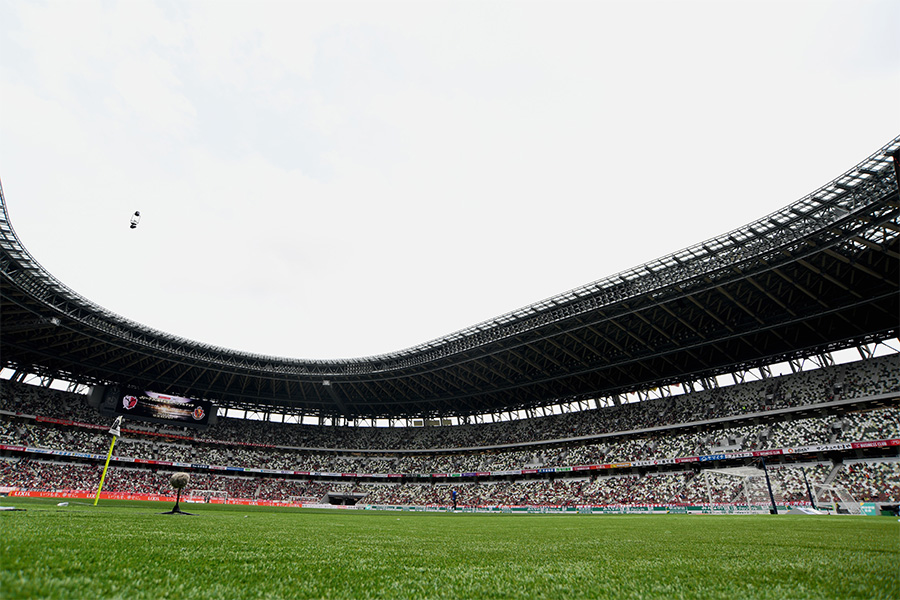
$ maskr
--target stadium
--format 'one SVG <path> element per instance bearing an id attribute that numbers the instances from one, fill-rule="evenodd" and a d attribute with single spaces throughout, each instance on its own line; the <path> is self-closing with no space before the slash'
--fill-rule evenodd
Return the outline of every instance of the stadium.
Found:
<path id="1" fill-rule="evenodd" d="M 0 370 L 0 599 L 442 598 L 891 599 L 900 597 L 900 126 L 891 99 L 900 96 L 900 4 L 890 1 L 802 3 L 621 1 L 211 2 L 7 0 L 0 7 Z"/>
<path id="2" fill-rule="evenodd" d="M 336 362 L 289 360 L 211 347 L 147 328 L 89 302 L 44 270 L 18 240 L 3 202 L 2 354 L 4 372 L 4 492 L 91 494 L 112 419 L 125 415 L 124 430 L 104 492 L 110 498 L 146 498 L 166 493 L 169 471 L 189 470 L 199 495 L 219 501 L 285 504 L 292 506 L 353 505 L 446 510 L 452 496 L 463 510 L 719 510 L 778 511 L 794 503 L 849 512 L 890 510 L 898 501 L 898 304 L 897 138 L 847 172 L 807 196 L 740 229 L 437 340 L 397 353 Z M 159 394 L 193 400 L 188 410 L 160 410 Z M 860 360 L 837 365 L 833 354 L 853 350 Z M 766 474 L 773 494 L 760 494 L 762 476 Z M 791 372 L 773 376 L 777 364 L 787 364 Z M 50 390 L 53 381 L 65 381 L 66 391 Z"/>
<path id="3" fill-rule="evenodd" d="M 403 352 L 346 361 L 299 361 L 225 350 L 150 329 L 95 305 L 41 268 L 14 233 L 2 194 L 2 343 L 3 369 L 0 491 L 13 498 L 172 501 L 171 475 L 182 471 L 191 477 L 185 500 L 200 505 L 362 509 L 430 513 L 653 514 L 688 513 L 896 515 L 900 491 L 900 363 L 897 351 L 900 136 L 851 169 L 801 199 L 746 226 L 659 259 Z M 118 443 L 110 446 L 109 426 L 124 415 Z M 850 351 L 857 360 L 834 360 Z"/>

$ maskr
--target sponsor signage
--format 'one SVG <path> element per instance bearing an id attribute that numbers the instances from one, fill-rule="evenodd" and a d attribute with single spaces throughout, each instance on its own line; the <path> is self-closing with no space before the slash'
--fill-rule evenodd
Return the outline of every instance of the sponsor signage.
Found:
<path id="1" fill-rule="evenodd" d="M 900 440 L 896 439 L 889 440 L 884 440 L 850 443 L 853 449 L 891 446 L 900 445 Z"/>
<path id="2" fill-rule="evenodd" d="M 712 455 L 699 456 L 699 461 L 706 461 L 723 460 L 733 457 L 729 454 L 716 454 Z"/>
<path id="3" fill-rule="evenodd" d="M 782 449 L 772 449 L 768 450 L 755 451 L 751 453 L 755 457 L 761 456 L 765 456 L 782 455 Z"/>
<path id="4" fill-rule="evenodd" d="M 853 448 L 851 443 L 837 443 L 835 444 L 829 444 L 823 445 L 819 447 L 819 451 L 823 451 L 844 450 Z"/>
<path id="5" fill-rule="evenodd" d="M 860 514 L 866 516 L 878 516 L 879 512 L 877 505 L 873 502 L 863 502 L 860 506 Z"/>
<path id="6" fill-rule="evenodd" d="M 8 492 L 10 496 L 23 497 L 70 498 L 83 499 L 92 499 L 96 496 L 94 492 L 72 490 L 52 492 L 48 491 L 36 491 L 21 490 Z M 126 492 L 102 492 L 99 498 L 117 500 L 133 500 L 173 502 L 176 496 Z M 298 507 L 305 506 L 300 503 L 283 501 L 268 501 L 229 497 L 225 504 L 264 506 Z M 224 503 L 217 499 L 213 499 L 211 503 Z M 181 502 L 192 501 L 182 496 Z M 338 508 L 330 505 L 324 506 L 331 508 Z"/>

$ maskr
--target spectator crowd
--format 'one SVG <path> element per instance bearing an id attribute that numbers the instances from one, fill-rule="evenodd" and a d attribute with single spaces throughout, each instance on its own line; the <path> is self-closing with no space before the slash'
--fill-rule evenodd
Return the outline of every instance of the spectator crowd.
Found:
<path id="1" fill-rule="evenodd" d="M 450 483 L 429 481 L 430 474 L 489 473 L 640 461 L 840 442 L 900 439 L 900 410 L 896 402 L 780 418 L 741 420 L 740 416 L 819 405 L 842 399 L 864 398 L 900 392 L 900 363 L 895 355 L 725 387 L 571 413 L 503 423 L 416 428 L 326 427 L 224 418 L 205 431 L 178 430 L 178 436 L 165 435 L 169 429 L 146 423 L 126 423 L 126 432 L 117 442 L 115 455 L 137 459 L 285 471 L 360 475 L 349 483 L 315 475 L 301 477 L 199 470 L 192 472 L 192 488 L 221 491 L 232 497 L 286 501 L 323 501 L 330 495 L 351 495 L 372 504 L 449 504 Z M 751 497 L 746 478 L 710 470 L 685 469 L 666 472 L 608 472 L 592 477 L 547 475 L 478 477 L 452 484 L 461 505 L 531 505 L 735 503 Z M 109 448 L 108 419 L 77 394 L 5 381 L 0 385 L 0 445 L 102 455 Z M 850 490 L 856 499 L 886 502 L 900 498 L 900 463 L 891 456 L 842 464 L 775 465 L 773 478 L 786 501 L 804 499 L 807 485 L 838 485 Z M 82 457 L 71 461 L 8 450 L 0 458 L 0 487 L 46 491 L 97 489 L 100 465 Z M 104 486 L 105 491 L 155 494 L 168 492 L 171 468 L 121 465 L 111 469 Z M 385 474 L 406 474 L 401 483 L 388 480 Z"/>

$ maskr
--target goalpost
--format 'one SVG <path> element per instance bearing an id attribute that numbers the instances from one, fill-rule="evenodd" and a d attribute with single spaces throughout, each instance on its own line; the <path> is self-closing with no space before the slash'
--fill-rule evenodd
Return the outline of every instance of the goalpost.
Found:
<path id="1" fill-rule="evenodd" d="M 854 499 L 847 489 L 840 486 L 828 484 L 815 485 L 815 493 L 816 503 L 830 503 L 836 513 L 841 508 L 845 509 L 850 514 L 858 515 L 861 514 L 861 506 L 859 502 Z"/>
<path id="2" fill-rule="evenodd" d="M 227 504 L 228 498 L 228 492 L 221 490 L 215 490 L 193 489 L 187 493 L 186 501 L 193 503 L 206 503 Z"/>
<path id="3" fill-rule="evenodd" d="M 713 487 L 711 487 L 710 476 L 714 474 L 722 477 L 727 482 L 725 491 L 729 493 L 728 504 L 746 505 L 749 511 L 756 507 L 760 511 L 764 510 L 768 511 L 772 503 L 770 496 L 765 473 L 762 469 L 752 466 L 704 470 L 703 474 L 709 503 L 713 505 Z M 770 478 L 772 496 L 776 504 L 784 505 L 784 494 L 780 482 L 775 478 Z M 712 481 L 712 486 L 719 487 L 719 482 Z"/>

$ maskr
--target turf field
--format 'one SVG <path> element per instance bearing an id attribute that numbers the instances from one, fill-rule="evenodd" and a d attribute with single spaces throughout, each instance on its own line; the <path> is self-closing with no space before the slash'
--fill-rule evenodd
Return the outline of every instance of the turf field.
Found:
<path id="1" fill-rule="evenodd" d="M 319 598 L 719 598 L 731 600 L 743 598 L 900 598 L 900 523 L 895 517 L 789 516 L 702 516 L 496 515 L 331 511 L 181 504 L 196 516 L 160 515 L 172 504 L 103 501 L 97 508 L 88 503 L 57 507 L 57 500 L 3 498 L 0 504 L 25 508 L 24 512 L 0 512 L 0 598 L 120 598 L 124 599 Z"/>

